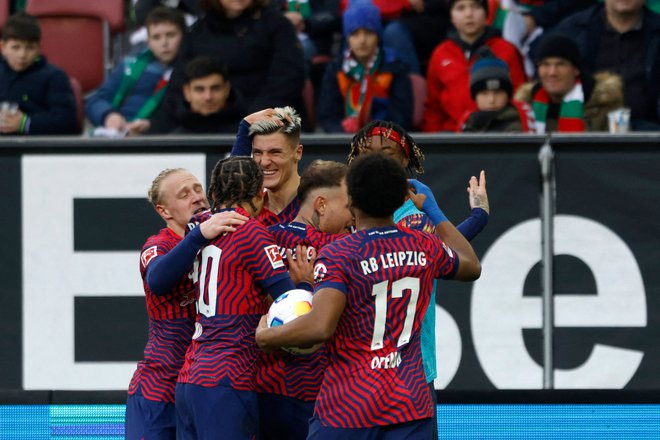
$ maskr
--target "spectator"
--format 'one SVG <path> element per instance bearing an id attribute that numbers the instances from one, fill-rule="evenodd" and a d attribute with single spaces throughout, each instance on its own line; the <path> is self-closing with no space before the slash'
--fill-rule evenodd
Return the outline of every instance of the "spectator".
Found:
<path id="1" fill-rule="evenodd" d="M 238 91 L 245 100 L 247 114 L 269 107 L 293 105 L 302 108 L 302 90 L 305 78 L 303 55 L 293 27 L 280 11 L 273 7 L 267 7 L 267 0 L 246 0 L 239 2 L 232 0 L 202 0 L 201 5 L 206 14 L 192 26 L 184 41 L 181 55 L 172 77 L 172 86 L 168 91 L 162 110 L 174 115 L 183 99 L 181 87 L 184 81 L 183 68 L 187 62 L 200 55 L 212 56 L 227 67 L 232 88 Z"/>
<path id="2" fill-rule="evenodd" d="M 427 63 L 432 51 L 446 36 L 450 24 L 448 15 L 447 2 L 443 0 L 374 0 L 374 3 L 379 10 L 384 21 L 383 42 L 385 46 L 397 51 L 400 58 L 409 68 L 411 72 L 418 73 L 425 72 Z M 349 0 L 341 0 L 342 10 L 347 7 Z"/>
<path id="3" fill-rule="evenodd" d="M 486 46 L 499 58 L 508 64 L 514 90 L 526 80 L 521 56 L 515 46 L 500 37 L 499 32 L 486 25 L 487 7 L 487 0 L 453 0 L 450 7 L 451 21 L 455 28 L 444 42 L 435 49 L 429 63 L 427 78 L 428 89 L 423 118 L 423 132 L 457 131 L 462 117 L 467 111 L 475 110 L 476 106 L 470 96 L 469 83 L 469 71 L 475 60 L 475 54 L 479 48 Z"/>
<path id="4" fill-rule="evenodd" d="M 574 132 L 606 130 L 607 111 L 620 107 L 622 103 L 622 90 L 616 91 L 616 82 L 605 85 L 600 83 L 597 87 L 599 93 L 594 95 L 594 79 L 581 70 L 582 62 L 579 51 L 574 41 L 566 36 L 558 34 L 547 34 L 539 43 L 536 60 L 539 82 L 530 87 L 520 88 L 517 98 L 531 103 L 535 115 L 538 133 L 555 132 Z M 599 80 L 604 80 L 611 75 L 601 76 Z"/>
<path id="5" fill-rule="evenodd" d="M 197 57 L 186 65 L 184 72 L 186 79 L 183 89 L 184 100 L 172 119 L 166 114 L 162 113 L 153 120 L 149 133 L 154 134 L 174 133 L 179 134 L 183 133 L 198 134 L 234 133 L 244 115 L 244 111 L 240 99 L 228 80 L 227 70 L 212 57 Z"/>
<path id="6" fill-rule="evenodd" d="M 193 21 L 202 15 L 202 11 L 197 0 L 134 0 L 134 4 L 133 7 L 137 24 L 141 26 L 145 25 L 149 13 L 155 8 L 159 6 L 166 6 L 171 8 L 178 9 L 182 13 L 193 18 Z"/>
<path id="7" fill-rule="evenodd" d="M 35 18 L 20 11 L 8 19 L 3 27 L 1 46 L 2 58 L 0 62 L 0 99 L 3 103 L 0 116 L 0 133 L 5 134 L 40 135 L 73 134 L 77 133 L 76 103 L 69 79 L 63 71 L 48 62 L 40 52 L 41 29 Z"/>
<path id="8" fill-rule="evenodd" d="M 535 132 L 535 123 L 532 111 L 529 105 L 512 99 L 513 88 L 507 64 L 501 60 L 491 55 L 486 55 L 475 62 L 472 67 L 470 78 L 470 88 L 471 96 L 477 105 L 477 110 L 466 114 L 465 121 L 461 125 L 462 132 Z"/>
<path id="9" fill-rule="evenodd" d="M 306 62 L 310 66 L 316 56 L 334 56 L 335 36 L 341 32 L 341 20 L 339 12 L 339 0 L 276 0 L 283 10 L 285 15 L 293 25 L 297 32 L 298 37 L 302 46 Z"/>
<path id="10" fill-rule="evenodd" d="M 341 58 L 328 65 L 322 84 L 319 101 L 319 123 L 324 131 L 354 133 L 373 119 L 387 119 L 395 122 L 407 129 L 411 129 L 413 104 L 412 89 L 407 66 L 397 59 L 394 52 L 382 46 L 382 24 L 379 10 L 368 0 L 359 0 L 351 3 L 343 16 L 343 32 L 348 45 Z"/>
<path id="11" fill-rule="evenodd" d="M 145 23 L 149 13 L 155 8 L 160 6 L 164 6 L 179 10 L 183 15 L 187 26 L 190 26 L 203 14 L 198 0 L 132 0 L 132 14 L 136 23 L 139 27 L 130 34 L 129 40 L 132 46 L 141 48 L 145 47 L 148 41 L 148 34 Z"/>
<path id="12" fill-rule="evenodd" d="M 179 11 L 165 7 L 157 7 L 150 12 L 146 22 L 148 33 L 148 49 L 135 56 L 126 57 L 113 71 L 100 88 L 86 100 L 86 116 L 95 127 L 102 127 L 112 133 L 135 135 L 146 133 L 150 126 L 150 119 L 156 112 L 161 104 L 166 91 L 185 28 L 185 23 L 182 15 Z"/>
<path id="13" fill-rule="evenodd" d="M 660 16 L 644 6 L 644 0 L 632 0 L 624 2 L 617 0 L 607 0 L 567 18 L 559 24 L 556 30 L 574 39 L 583 58 L 585 71 L 591 74 L 600 71 L 610 71 L 618 74 L 623 78 L 625 105 L 631 109 L 631 125 L 633 130 L 660 130 L 660 117 L 657 110 L 657 104 L 660 94 Z"/>

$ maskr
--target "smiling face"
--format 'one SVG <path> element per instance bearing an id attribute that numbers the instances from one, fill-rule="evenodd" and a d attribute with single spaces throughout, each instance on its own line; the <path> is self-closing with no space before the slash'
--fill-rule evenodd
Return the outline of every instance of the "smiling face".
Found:
<path id="1" fill-rule="evenodd" d="M 392 140 L 379 135 L 371 136 L 371 142 L 367 144 L 364 148 L 360 150 L 359 154 L 362 154 L 372 152 L 380 152 L 388 156 L 397 160 L 405 169 L 408 165 L 409 161 L 400 145 L 396 142 Z"/>
<path id="2" fill-rule="evenodd" d="M 561 102 L 563 98 L 574 86 L 579 75 L 579 70 L 569 61 L 563 58 L 555 57 L 547 57 L 540 61 L 537 68 L 539 79 L 543 87 L 547 92 L 553 102 Z"/>
<path id="3" fill-rule="evenodd" d="M 342 180 L 342 184 L 338 187 L 326 188 L 322 188 L 318 190 L 319 195 L 316 195 L 315 208 L 319 214 L 319 221 L 318 230 L 330 234 L 351 233 L 351 228 L 354 224 L 353 214 L 350 210 L 350 201 L 347 190 L 346 182 Z"/>
<path id="4" fill-rule="evenodd" d="M 252 154 L 253 158 L 263 171 L 264 177 L 264 187 L 275 192 L 282 188 L 293 178 L 297 178 L 298 174 L 298 163 L 302 156 L 302 145 L 295 143 L 283 133 L 278 132 L 266 135 L 254 135 L 252 142 Z"/>
<path id="5" fill-rule="evenodd" d="M 172 173 L 166 176 L 162 181 L 160 187 L 160 202 L 156 206 L 156 210 L 166 222 L 171 229 L 182 235 L 187 223 L 193 215 L 209 208 L 209 204 L 201 184 L 196 177 L 186 171 L 181 170 Z"/>
<path id="6" fill-rule="evenodd" d="M 468 42 L 473 42 L 484 33 L 486 24 L 486 12 L 482 5 L 475 0 L 458 0 L 453 5 L 451 9 L 451 21 L 458 33 L 461 39 Z"/>

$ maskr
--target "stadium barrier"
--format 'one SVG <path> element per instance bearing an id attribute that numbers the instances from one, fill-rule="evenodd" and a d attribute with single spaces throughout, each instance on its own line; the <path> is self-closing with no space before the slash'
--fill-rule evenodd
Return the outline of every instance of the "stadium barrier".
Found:
<path id="1" fill-rule="evenodd" d="M 566 396 L 566 401 L 604 403 L 617 399 L 631 403 L 660 403 L 658 336 L 660 329 L 660 239 L 659 204 L 660 134 L 553 136 L 543 163 L 539 156 L 548 139 L 543 136 L 418 135 L 414 136 L 426 155 L 424 181 L 433 189 L 441 207 L 452 221 L 459 222 L 469 214 L 466 189 L 469 177 L 485 168 L 492 215 L 487 229 L 472 242 L 483 263 L 482 279 L 470 284 L 440 282 L 437 303 L 438 378 L 435 383 L 441 403 L 497 403 L 512 395 L 528 403 Z M 0 256 L 0 354 L 0 403 L 120 403 L 146 339 L 146 315 L 138 269 L 139 250 L 146 237 L 163 227 L 144 197 L 151 180 L 163 167 L 184 166 L 202 179 L 230 149 L 233 137 L 159 137 L 116 140 L 76 138 L 0 138 L 0 181 L 4 190 Z M 350 138 L 346 136 L 303 135 L 304 155 L 301 169 L 314 159 L 346 160 Z"/>

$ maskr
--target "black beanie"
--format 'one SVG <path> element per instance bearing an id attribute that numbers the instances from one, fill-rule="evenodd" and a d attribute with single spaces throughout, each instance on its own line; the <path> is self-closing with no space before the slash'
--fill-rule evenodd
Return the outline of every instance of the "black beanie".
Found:
<path id="1" fill-rule="evenodd" d="M 553 57 L 561 58 L 567 60 L 577 68 L 580 69 L 582 64 L 580 52 L 578 47 L 574 40 L 567 36 L 555 33 L 543 37 L 535 51 L 536 53 L 534 60 L 537 65 L 546 58 Z"/>
<path id="2" fill-rule="evenodd" d="M 504 90 L 511 99 L 513 91 L 512 83 L 509 72 L 508 65 L 502 60 L 493 56 L 477 59 L 472 67 L 470 75 L 470 90 L 472 98 L 476 99 L 477 93 L 486 90 Z"/>
<path id="3" fill-rule="evenodd" d="M 475 2 L 483 7 L 487 17 L 489 11 L 488 4 L 488 0 L 474 0 Z M 451 11 L 451 10 L 453 6 L 458 0 L 448 0 L 449 11 Z"/>

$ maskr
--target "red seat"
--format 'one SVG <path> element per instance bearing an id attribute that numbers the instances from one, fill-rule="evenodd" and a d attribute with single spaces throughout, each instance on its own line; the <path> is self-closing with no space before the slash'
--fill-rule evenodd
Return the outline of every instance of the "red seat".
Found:
<path id="1" fill-rule="evenodd" d="M 55 65 L 63 69 L 69 76 L 77 79 L 85 93 L 99 87 L 105 78 L 106 72 L 111 66 L 111 31 L 118 32 L 122 30 L 124 23 L 123 17 L 124 5 L 123 0 L 104 0 L 100 1 L 80 0 L 29 0 L 25 11 L 37 18 L 42 29 L 42 53 Z"/>
<path id="2" fill-rule="evenodd" d="M 302 97 L 306 112 L 307 120 L 310 130 L 313 131 L 316 127 L 316 109 L 314 91 L 313 83 L 310 79 L 306 79 L 303 88 L 302 93 Z"/>
<path id="3" fill-rule="evenodd" d="M 422 124 L 424 109 L 424 104 L 427 92 L 427 88 L 426 79 L 422 76 L 411 72 L 409 75 L 411 81 L 413 96 L 413 128 L 420 131 Z"/>
<path id="4" fill-rule="evenodd" d="M 76 115 L 78 132 L 82 133 L 83 128 L 84 114 L 84 102 L 83 91 L 81 86 L 79 82 L 73 77 L 69 77 L 70 84 L 73 91 L 74 97 L 76 104 Z"/>
<path id="5" fill-rule="evenodd" d="M 43 16 L 68 16 L 81 17 L 85 16 L 98 18 L 108 23 L 110 30 L 113 34 L 123 31 L 124 27 L 124 0 L 28 0 L 26 11 L 30 14 L 38 17 Z"/>
<path id="6" fill-rule="evenodd" d="M 4 24 L 9 16 L 10 12 L 9 0 L 0 0 L 0 29 L 1 31 L 4 25 Z"/>

